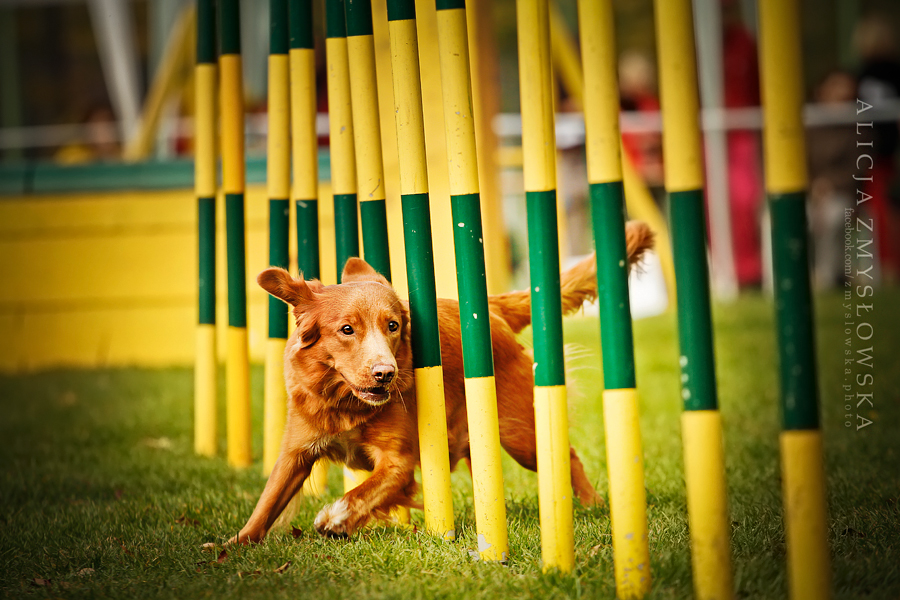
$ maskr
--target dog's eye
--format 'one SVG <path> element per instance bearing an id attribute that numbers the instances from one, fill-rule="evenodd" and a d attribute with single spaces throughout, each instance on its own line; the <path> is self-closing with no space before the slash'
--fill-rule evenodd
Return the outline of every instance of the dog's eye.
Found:
<path id="1" fill-rule="evenodd" d="M 345 335 L 352 335 L 354 332 L 353 328 L 349 325 L 344 325 L 341 329 L 340 331 Z"/>
<path id="2" fill-rule="evenodd" d="M 396 332 L 399 328 L 400 327 L 398 322 L 394 321 L 390 321 L 388 325 L 389 331 L 392 332 Z"/>

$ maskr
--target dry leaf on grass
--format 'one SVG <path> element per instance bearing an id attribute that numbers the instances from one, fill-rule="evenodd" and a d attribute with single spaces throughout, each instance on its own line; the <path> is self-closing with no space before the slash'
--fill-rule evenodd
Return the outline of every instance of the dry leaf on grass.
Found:
<path id="1" fill-rule="evenodd" d="M 84 568 L 78 571 L 78 576 L 81 577 L 90 576 L 94 574 L 95 570 L 92 568 Z"/>
<path id="2" fill-rule="evenodd" d="M 292 525 L 292 529 L 291 534 L 294 539 L 301 537 L 303 532 L 300 528 L 294 527 Z"/>
<path id="3" fill-rule="evenodd" d="M 180 524 L 184 526 L 198 526 L 200 521 L 193 519 L 187 518 L 183 513 L 180 517 L 175 520 L 175 522 Z"/>
<path id="4" fill-rule="evenodd" d="M 52 580 L 48 579 L 38 578 L 34 578 L 31 582 L 33 586 L 40 587 L 52 586 Z"/>
<path id="5" fill-rule="evenodd" d="M 228 556 L 227 551 L 223 549 L 219 554 L 217 560 L 215 561 L 219 564 L 223 563 L 227 558 Z"/>
<path id="6" fill-rule="evenodd" d="M 250 572 L 239 572 L 238 575 L 241 579 L 242 578 L 250 576 L 257 576 L 261 575 L 261 571 L 257 569 L 257 570 Z"/>
<path id="7" fill-rule="evenodd" d="M 283 573 L 291 566 L 292 562 L 293 561 L 288 561 L 282 565 L 274 570 L 274 572 L 279 574 Z"/>

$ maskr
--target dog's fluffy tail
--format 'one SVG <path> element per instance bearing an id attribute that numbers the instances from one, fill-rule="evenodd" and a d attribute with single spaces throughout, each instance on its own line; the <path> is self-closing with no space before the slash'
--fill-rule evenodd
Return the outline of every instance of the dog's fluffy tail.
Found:
<path id="1" fill-rule="evenodd" d="M 563 314 L 569 314 L 580 308 L 585 301 L 595 299 L 597 294 L 596 267 L 595 258 L 593 254 L 561 275 L 561 297 Z M 531 323 L 530 291 L 516 291 L 489 297 L 489 304 L 491 311 L 500 315 L 505 319 L 513 331 L 517 333 Z M 626 225 L 626 247 L 629 266 L 632 266 L 640 261 L 646 251 L 652 248 L 654 235 L 647 224 L 639 221 L 629 221 Z"/>

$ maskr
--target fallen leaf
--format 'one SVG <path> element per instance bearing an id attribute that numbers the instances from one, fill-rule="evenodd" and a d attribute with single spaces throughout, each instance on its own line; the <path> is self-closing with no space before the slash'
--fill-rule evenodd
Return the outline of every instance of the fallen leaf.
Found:
<path id="1" fill-rule="evenodd" d="M 292 562 L 293 561 L 288 561 L 282 565 L 274 570 L 274 572 L 279 574 L 283 573 L 291 566 Z"/>
<path id="2" fill-rule="evenodd" d="M 595 556 L 602 550 L 605 545 L 601 543 L 594 546 L 590 549 L 589 554 L 591 557 Z"/>
<path id="3" fill-rule="evenodd" d="M 300 528 L 294 527 L 292 525 L 292 529 L 291 533 L 293 538 L 296 539 L 302 536 L 302 531 Z"/>
<path id="4" fill-rule="evenodd" d="M 249 576 L 257 576 L 261 575 L 261 571 L 259 570 L 254 570 L 256 571 L 248 572 L 239 572 L 238 575 L 241 579 L 242 578 Z"/>
<path id="5" fill-rule="evenodd" d="M 123 497 L 124 493 L 122 490 L 118 489 L 117 488 L 114 492 L 114 497 L 115 495 L 116 500 L 120 500 Z"/>
<path id="6" fill-rule="evenodd" d="M 198 526 L 200 522 L 194 519 L 187 518 L 184 514 L 179 517 L 174 521 L 184 526 Z"/>
<path id="7" fill-rule="evenodd" d="M 224 562 L 227 558 L 228 556 L 227 551 L 223 549 L 219 554 L 217 559 L 216 562 L 220 564 Z"/>
<path id="8" fill-rule="evenodd" d="M 128 555 L 133 557 L 135 555 L 129 550 L 128 550 L 124 544 L 125 543 L 120 543 L 121 549 Z"/>
<path id="9" fill-rule="evenodd" d="M 95 571 L 93 568 L 84 568 L 78 571 L 78 576 L 82 577 L 87 576 L 93 575 Z"/>
<path id="10" fill-rule="evenodd" d="M 32 585 L 39 587 L 49 586 L 52 585 L 52 580 L 40 578 L 34 578 L 32 581 Z"/>

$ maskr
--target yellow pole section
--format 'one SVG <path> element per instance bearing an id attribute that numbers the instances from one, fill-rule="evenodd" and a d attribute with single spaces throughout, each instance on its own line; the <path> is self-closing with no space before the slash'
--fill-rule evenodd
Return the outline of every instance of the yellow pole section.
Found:
<path id="1" fill-rule="evenodd" d="M 562 463 L 568 462 L 569 446 L 566 391 L 563 372 L 555 362 L 557 345 L 561 355 L 562 342 L 549 327 L 561 314 L 546 317 L 544 324 L 534 324 L 548 329 L 535 343 L 536 383 L 534 391 L 536 420 L 540 425 L 536 436 L 538 465 L 552 465 L 551 469 L 538 469 L 543 568 L 547 571 L 555 568 L 568 573 L 574 566 L 574 536 L 572 522 L 572 488 L 570 470 L 562 470 Z M 548 0 L 517 0 L 517 20 L 525 191 L 527 196 L 536 192 L 551 192 L 550 200 L 555 202 L 556 176 L 556 151 L 553 102 L 554 86 L 551 68 L 551 54 Z M 549 284 L 559 286 L 558 265 L 532 264 L 532 304 L 536 301 L 541 286 Z M 542 243 L 536 235 L 542 229 L 533 227 L 529 217 L 529 253 L 533 262 L 540 255 L 534 245 Z M 541 360 L 552 366 L 543 367 L 548 374 L 543 386 L 539 380 Z M 535 274 L 541 272 L 547 281 L 534 282 Z M 548 300 L 543 308 L 550 311 L 554 303 Z M 542 224 L 555 230 L 555 224 Z"/>
<path id="2" fill-rule="evenodd" d="M 761 0 L 759 4 L 760 46 L 762 95 L 765 122 L 764 137 L 766 185 L 769 194 L 779 194 L 805 191 L 808 184 L 804 128 L 801 116 L 803 101 L 803 76 L 798 37 L 802 29 L 800 22 L 800 10 L 796 1 L 771 2 Z"/>
<path id="3" fill-rule="evenodd" d="M 571 473 L 567 407 L 565 386 L 537 386 L 534 390 L 534 404 L 536 428 L 537 456 L 542 555 L 545 571 L 555 567 L 567 573 L 574 568 L 574 539 Z"/>
<path id="4" fill-rule="evenodd" d="M 428 193 L 427 163 L 425 153 L 425 139 L 418 55 L 418 43 L 415 19 L 389 20 L 389 31 L 395 118 L 400 166 L 400 195 Z"/>
<path id="5" fill-rule="evenodd" d="M 227 194 L 243 194 L 245 189 L 244 146 L 244 108 L 241 55 L 236 54 L 228 54 L 219 56 L 220 84 L 221 141 L 223 181 L 223 191 Z"/>
<path id="6" fill-rule="evenodd" d="M 445 9 L 437 12 L 439 42 L 441 49 L 440 62 L 445 126 L 448 152 L 450 195 L 455 196 L 479 193 L 479 174 L 477 161 L 472 158 L 476 156 L 475 122 L 472 116 L 472 100 L 466 18 L 466 9 Z"/>
<path id="7" fill-rule="evenodd" d="M 519 41 L 520 85 L 524 166 L 524 191 L 547 191 L 556 189 L 556 150 L 553 105 L 554 83 L 551 71 L 551 52 L 549 34 L 549 15 L 548 0 L 517 0 L 517 22 Z"/>
<path id="8" fill-rule="evenodd" d="M 380 124 L 378 106 L 374 42 L 372 34 L 347 37 L 351 89 L 351 98 L 356 155 L 358 198 L 360 202 L 385 200 L 384 173 Z"/>
<path id="9" fill-rule="evenodd" d="M 290 48 L 290 107 L 294 174 L 293 181 L 293 199 L 298 200 L 313 200 L 318 198 L 318 153 L 316 129 L 315 54 L 314 49 L 302 48 Z"/>
<path id="10" fill-rule="evenodd" d="M 492 363 L 488 360 L 491 342 L 488 329 L 486 339 L 475 340 L 475 347 L 484 343 L 488 349 L 483 359 L 491 368 L 480 371 L 485 375 L 473 376 L 468 372 L 465 381 L 467 414 L 470 436 L 470 448 L 479 554 L 483 560 L 508 561 L 508 539 L 495 380 Z M 451 202 L 455 199 L 478 199 L 479 177 L 476 149 L 475 121 L 473 114 L 470 62 L 467 34 L 466 9 L 462 7 L 437 10 L 437 20 L 444 119 L 447 148 Z M 471 275 L 466 283 L 460 278 L 461 301 L 476 295 L 475 277 Z M 457 255 L 464 250 L 463 245 L 455 240 Z M 472 200 L 471 205 L 477 210 L 481 202 Z M 463 340 L 464 345 L 472 343 Z"/>
<path id="11" fill-rule="evenodd" d="M 579 0 L 578 6 L 583 66 L 583 102 L 586 136 L 587 171 L 589 183 L 605 183 L 622 181 L 621 147 L 619 121 L 620 106 L 619 100 L 613 12 L 611 0 Z"/>
<path id="12" fill-rule="evenodd" d="M 691 6 L 690 0 L 655 0 L 657 40 L 657 54 L 659 63 L 660 99 L 664 120 L 663 153 L 665 160 L 665 182 L 667 193 L 703 189 L 704 182 L 698 92 Z"/>
<path id="13" fill-rule="evenodd" d="M 289 57 L 285 54 L 269 54 L 268 109 L 269 127 L 267 139 L 267 157 L 268 165 L 267 190 L 269 199 L 286 200 L 290 198 L 290 172 L 291 142 L 289 132 L 291 117 L 289 81 Z M 264 384 L 264 423 L 263 474 L 269 475 L 279 455 L 286 419 L 286 393 L 283 370 L 286 339 L 269 338 L 266 348 Z"/>
<path id="14" fill-rule="evenodd" d="M 268 338 L 266 348 L 264 383 L 265 387 L 264 406 L 264 439 L 263 472 L 265 476 L 270 474 L 280 452 L 282 439 L 285 427 L 287 411 L 286 402 L 287 398 L 285 386 L 283 369 L 286 340 L 278 338 Z"/>
<path id="15" fill-rule="evenodd" d="M 505 501 L 501 460 L 501 447 L 498 433 L 499 421 L 496 404 L 496 386 L 494 376 L 465 378 L 464 384 L 467 401 L 467 414 L 469 430 L 473 486 L 475 505 L 478 551 L 482 560 L 506 562 L 509 557 Z"/>
<path id="16" fill-rule="evenodd" d="M 621 599 L 643 598 L 649 590 L 651 582 L 649 558 L 646 510 L 631 510 L 635 507 L 646 507 L 646 498 L 643 479 L 644 468 L 640 437 L 632 434 L 639 429 L 639 413 L 637 392 L 632 389 L 616 390 L 605 390 L 603 394 L 604 423 L 618 425 L 606 428 L 606 452 L 610 482 L 619 482 L 616 486 L 610 485 L 610 506 L 615 558 L 614 564 L 617 594 Z"/>
<path id="17" fill-rule="evenodd" d="M 783 500 L 785 510 L 790 598 L 797 600 L 808 598 L 826 599 L 831 597 L 831 579 L 826 510 L 824 499 L 826 495 L 822 437 L 820 430 L 786 430 L 780 436 Z"/>
<path id="18" fill-rule="evenodd" d="M 400 169 L 400 189 L 404 204 L 404 228 L 416 226 L 409 213 L 422 204 L 408 195 L 428 194 L 428 183 L 422 95 L 419 68 L 416 20 L 412 19 L 389 20 L 389 31 L 395 115 Z M 441 364 L 424 364 L 415 368 L 422 481 L 426 529 L 448 541 L 456 538 L 453 514 L 443 377 L 443 370 Z M 429 233 L 417 241 L 421 244 L 428 244 L 426 253 L 407 245 L 408 273 L 418 268 L 423 273 L 433 270 L 430 228 L 426 228 Z M 435 334 L 438 328 L 433 295 L 421 294 L 417 297 L 412 292 L 411 302 L 431 303 L 431 307 L 414 304 L 412 308 L 434 315 L 431 320 Z M 439 338 L 425 341 L 439 345 Z M 439 349 L 434 362 L 440 363 Z M 407 236 L 407 244 L 416 237 Z M 434 276 L 422 274 L 423 279 Z M 419 264 L 411 264 L 410 257 Z M 416 359 L 421 365 L 422 355 Z M 426 335 L 427 328 L 419 333 Z"/>
<path id="19" fill-rule="evenodd" d="M 212 456 L 216 454 L 218 442 L 217 419 L 217 358 L 216 327 L 214 323 L 199 323 L 196 336 L 195 388 L 194 401 L 195 451 L 200 455 Z M 213 204 L 216 194 L 216 132 L 215 115 L 217 68 L 214 63 L 200 63 L 195 67 L 196 91 L 195 138 L 195 190 L 197 198 L 208 198 Z M 214 317 L 214 306 L 210 307 Z"/>
<path id="20" fill-rule="evenodd" d="M 249 359 L 247 328 L 229 324 L 226 378 L 226 422 L 229 462 L 232 466 L 245 467 L 251 464 L 251 437 Z M 245 184 L 244 145 L 244 110 L 242 76 L 242 62 L 240 54 L 226 54 L 219 57 L 220 81 L 221 139 L 222 155 L 223 187 L 224 194 L 235 194 L 243 196 Z M 231 285 L 245 286 L 244 280 Z"/>
<path id="21" fill-rule="evenodd" d="M 328 37 L 326 41 L 328 102 L 331 164 L 331 183 L 334 194 L 357 194 L 357 187 L 354 130 L 351 109 L 350 77 L 348 63 L 347 37 Z"/>
<path id="22" fill-rule="evenodd" d="M 724 599 L 733 597 L 733 583 L 730 569 L 723 568 L 731 564 L 730 547 L 730 528 L 724 476 L 725 466 L 721 418 L 718 410 L 686 410 L 682 415 L 683 446 L 689 517 L 693 552 L 693 574 L 696 597 L 702 599 Z"/>
<path id="23" fill-rule="evenodd" d="M 302 493 L 307 496 L 321 497 L 326 489 L 327 485 L 327 480 L 330 464 L 328 460 L 324 459 L 320 459 L 314 464 L 309 476 L 302 486 Z"/>
<path id="24" fill-rule="evenodd" d="M 290 90 L 289 81 L 290 76 L 288 55 L 283 54 L 270 54 L 268 60 L 269 73 L 268 78 L 268 119 L 267 152 L 268 171 L 267 178 L 267 190 L 269 199 L 288 199 L 290 195 L 291 171 L 291 139 L 289 134 L 291 121 Z"/>

